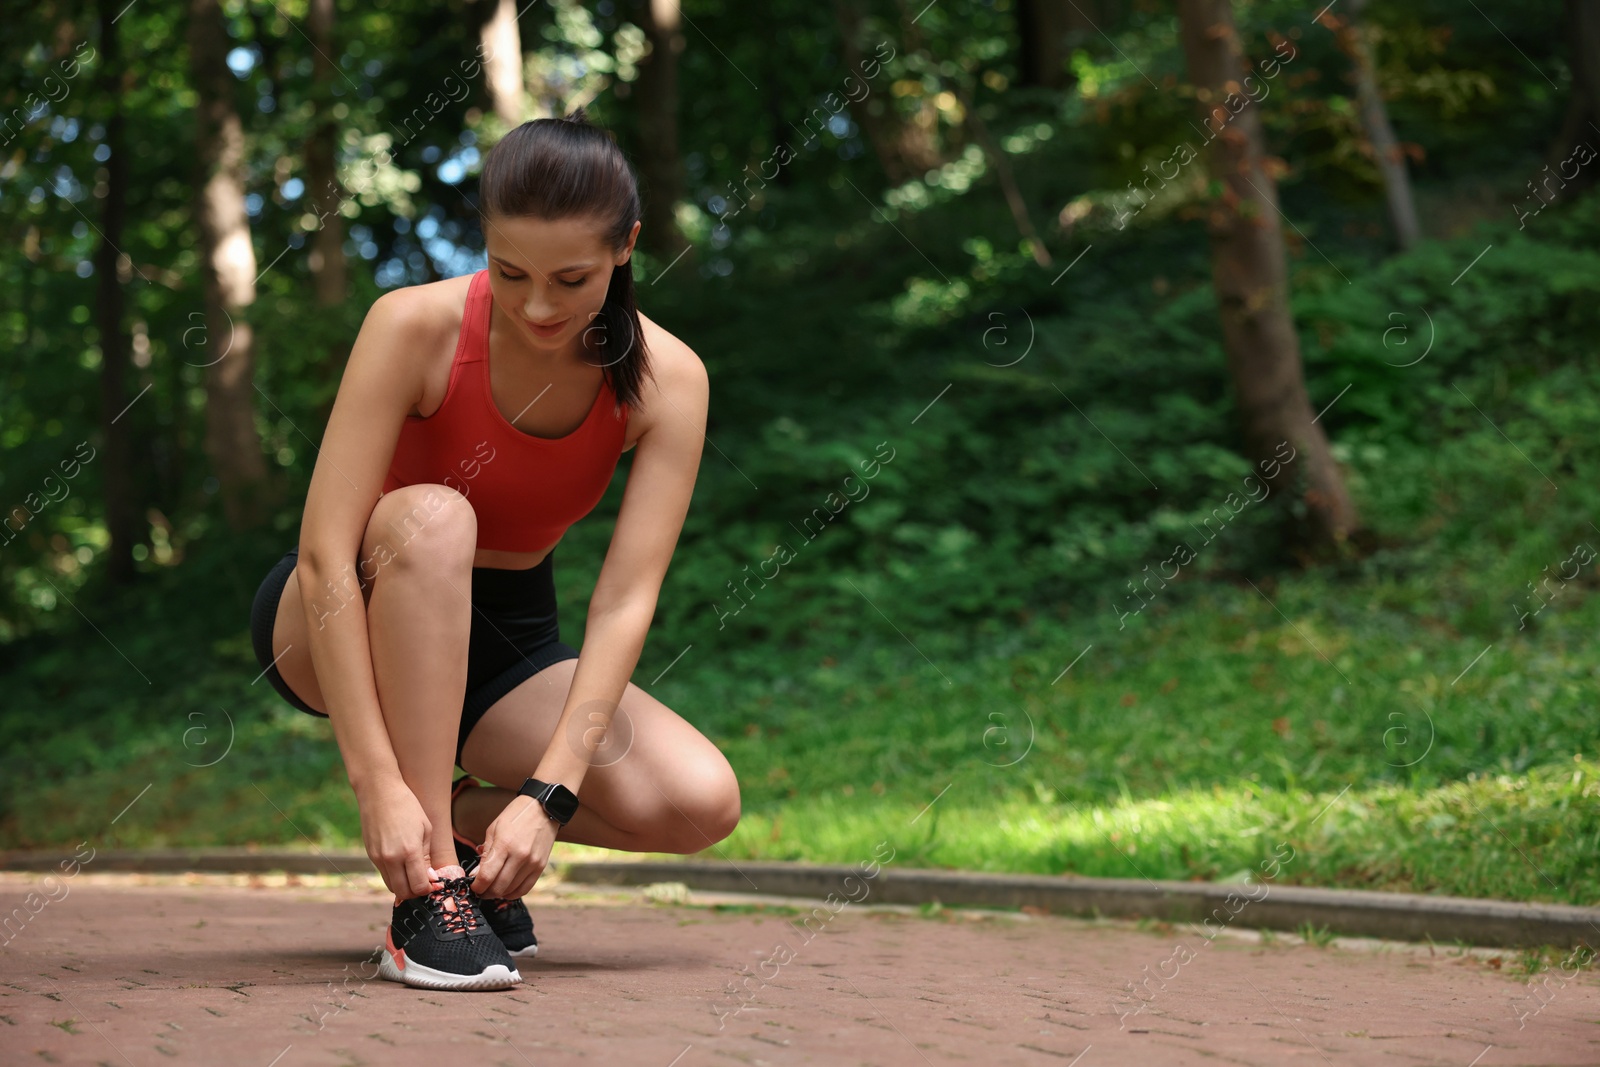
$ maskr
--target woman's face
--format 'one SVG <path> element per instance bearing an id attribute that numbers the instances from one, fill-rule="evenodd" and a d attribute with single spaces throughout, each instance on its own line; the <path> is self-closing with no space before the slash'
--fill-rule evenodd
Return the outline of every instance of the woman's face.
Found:
<path id="1" fill-rule="evenodd" d="M 636 220 L 623 248 L 613 253 L 602 239 L 601 223 L 591 218 L 546 219 L 497 216 L 486 220 L 486 243 L 493 297 L 530 347 L 557 353 L 584 351 L 583 336 L 603 307 L 613 269 L 628 262 L 641 224 Z"/>

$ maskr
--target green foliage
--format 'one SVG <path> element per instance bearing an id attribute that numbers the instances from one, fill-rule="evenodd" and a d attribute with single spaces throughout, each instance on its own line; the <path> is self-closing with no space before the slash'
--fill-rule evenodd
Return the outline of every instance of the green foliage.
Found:
<path id="1" fill-rule="evenodd" d="M 1300 924 L 1296 932 L 1305 942 L 1316 947 L 1327 947 L 1334 940 L 1337 935 L 1326 927 L 1317 927 L 1308 921 Z"/>
<path id="2" fill-rule="evenodd" d="M 1115 207 L 1197 130 L 1171 8 L 1132 4 L 1073 49 L 1071 92 L 1022 87 L 1009 6 L 931 7 L 915 22 L 869 9 L 858 45 L 896 48 L 871 90 L 893 114 L 923 122 L 936 165 L 891 185 L 849 112 L 811 139 L 795 131 L 844 81 L 830 8 L 785 8 L 786 50 L 770 48 L 770 11 L 720 4 L 698 8 L 681 67 L 684 220 L 697 252 L 677 266 L 637 253 L 645 310 L 699 352 L 713 381 L 706 456 L 637 680 L 715 739 L 740 773 L 746 814 L 727 855 L 855 862 L 889 839 L 901 865 L 1224 879 L 1294 845 L 1285 881 L 1588 902 L 1595 894 L 1594 570 L 1562 573 L 1600 514 L 1594 426 L 1600 418 L 1600 198 L 1571 195 L 1520 227 L 1512 208 L 1559 128 L 1569 82 L 1554 0 L 1476 20 L 1441 2 L 1370 8 L 1381 82 L 1412 163 L 1431 243 L 1388 258 L 1380 192 L 1353 113 L 1346 58 L 1301 5 L 1237 4 L 1247 54 L 1296 49 L 1261 108 L 1288 221 L 1293 305 L 1311 394 L 1375 542 L 1372 552 L 1318 572 L 1297 571 L 1280 547 L 1296 494 L 1250 498 L 1210 283 L 1202 210 L 1214 190 L 1197 161 L 1122 228 Z M 204 366 L 221 343 L 198 325 L 192 110 L 181 21 L 137 5 L 120 22 L 138 74 L 112 95 L 92 71 L 23 130 L 1 169 L 0 222 L 17 250 L 0 291 L 0 507 L 34 493 L 81 441 L 102 442 L 95 292 L 100 141 L 116 98 L 134 141 L 125 324 L 134 335 L 135 494 L 147 520 L 135 588 L 104 587 L 103 468 L 92 463 L 0 553 L 1 843 L 23 846 L 358 843 L 357 816 L 327 724 L 287 708 L 257 676 L 244 617 L 259 578 L 292 540 L 343 356 L 378 292 L 479 265 L 475 213 L 465 182 L 498 129 L 476 94 L 435 111 L 427 99 L 477 42 L 460 13 L 406 2 L 340 13 L 339 77 L 319 87 L 291 12 L 249 4 L 231 11 L 256 256 L 257 430 L 287 503 L 258 531 L 225 533 L 204 453 Z M 555 104 L 579 99 L 637 150 L 634 90 L 642 38 L 623 7 L 553 3 L 525 14 L 524 52 Z M 330 100 L 339 124 L 352 294 L 330 309 L 311 299 L 303 144 Z M 577 644 L 632 456 L 604 501 L 556 552 L 565 637 Z M 14 62 L 13 108 L 56 62 L 58 28 L 35 12 L 0 51 Z M 962 96 L 1000 143 L 1052 263 L 1041 269 L 1018 230 Z M 720 227 L 718 198 L 785 140 L 798 156 Z M 1175 578 L 1160 577 L 1180 543 L 1194 550 Z"/>

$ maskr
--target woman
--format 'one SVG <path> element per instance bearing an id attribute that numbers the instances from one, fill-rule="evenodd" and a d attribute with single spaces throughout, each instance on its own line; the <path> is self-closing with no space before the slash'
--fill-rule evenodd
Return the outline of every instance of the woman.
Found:
<path id="1" fill-rule="evenodd" d="M 251 610 L 255 652 L 273 687 L 297 708 L 329 718 L 358 803 L 364 847 L 396 899 L 379 973 L 387 978 L 434 990 L 504 988 L 521 981 L 514 959 L 538 951 L 522 899 L 545 869 L 554 838 L 622 850 L 694 853 L 727 836 L 740 818 L 738 783 L 725 757 L 693 726 L 630 682 L 690 500 L 703 444 L 709 384 L 698 356 L 635 308 L 630 258 L 641 223 L 636 175 L 611 138 L 578 110 L 566 118 L 525 122 L 493 147 L 482 166 L 479 204 L 490 267 L 474 275 L 390 291 L 373 303 L 350 354 L 311 481 L 298 541 L 264 579 Z M 559 640 L 552 571 L 554 545 L 603 496 L 622 451 L 638 446 L 616 525 L 591 601 L 581 654 Z M 494 786 L 452 779 L 452 763 Z"/>

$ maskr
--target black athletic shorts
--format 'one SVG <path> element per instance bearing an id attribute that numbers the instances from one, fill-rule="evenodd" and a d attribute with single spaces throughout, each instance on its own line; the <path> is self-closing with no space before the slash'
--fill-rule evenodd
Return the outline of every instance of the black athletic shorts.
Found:
<path id="1" fill-rule="evenodd" d="M 473 567 L 472 572 L 472 604 L 466 684 L 456 751 L 457 766 L 468 734 L 490 707 L 522 682 L 554 663 L 580 657 L 578 651 L 560 640 L 553 577 L 553 550 L 539 565 L 523 570 Z M 292 547 L 270 570 L 255 594 L 250 617 L 252 641 L 258 664 L 275 690 L 290 704 L 310 714 L 326 717 L 303 702 L 286 683 L 273 662 L 271 636 L 282 592 L 297 561 L 298 549 Z M 371 584 L 358 566 L 357 575 L 363 590 Z"/>

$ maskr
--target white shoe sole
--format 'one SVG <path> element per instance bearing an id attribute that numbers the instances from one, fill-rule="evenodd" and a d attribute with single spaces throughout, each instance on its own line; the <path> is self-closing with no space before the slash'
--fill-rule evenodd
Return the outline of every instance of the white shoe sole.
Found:
<path id="1" fill-rule="evenodd" d="M 537 956 L 538 952 L 538 945 L 534 944 L 522 949 L 515 951 L 510 951 L 509 955 L 516 959 L 531 959 Z"/>
<path id="2" fill-rule="evenodd" d="M 423 989 L 467 991 L 505 989 L 522 982 L 519 971 L 498 964 L 492 965 L 478 975 L 464 975 L 437 970 L 408 959 L 403 968 L 397 966 L 389 952 L 383 952 L 380 962 L 380 977 Z"/>

